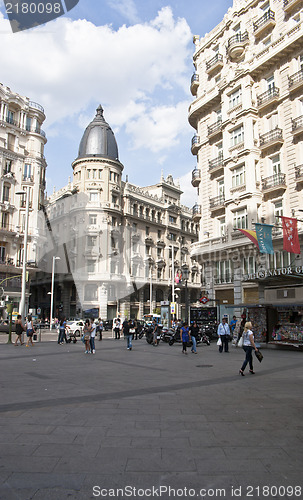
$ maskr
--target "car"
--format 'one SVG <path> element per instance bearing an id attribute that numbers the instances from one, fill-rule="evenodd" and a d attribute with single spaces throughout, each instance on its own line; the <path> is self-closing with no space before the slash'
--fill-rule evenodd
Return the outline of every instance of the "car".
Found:
<path id="1" fill-rule="evenodd" d="M 2 320 L 0 324 L 0 333 L 9 333 L 9 321 L 7 320 Z M 12 321 L 12 332 L 15 332 L 15 323 L 16 322 Z"/>
<path id="2" fill-rule="evenodd" d="M 66 323 L 69 328 L 69 334 L 76 337 L 77 336 L 81 336 L 83 331 L 84 325 L 85 324 L 83 320 L 80 320 L 76 321 L 67 321 Z"/>
<path id="3" fill-rule="evenodd" d="M 104 332 L 105 331 L 107 331 L 112 329 L 113 325 L 113 320 L 105 320 L 103 323 Z"/>

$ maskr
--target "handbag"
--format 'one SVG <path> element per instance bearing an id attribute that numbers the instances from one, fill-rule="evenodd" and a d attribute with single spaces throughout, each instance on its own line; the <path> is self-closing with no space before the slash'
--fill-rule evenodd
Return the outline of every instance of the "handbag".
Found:
<path id="1" fill-rule="evenodd" d="M 237 347 L 242 347 L 243 345 L 243 336 L 241 336 L 237 344 Z"/>
<path id="2" fill-rule="evenodd" d="M 221 337 L 219 337 L 217 343 L 218 346 L 222 346 L 222 342 Z"/>
<path id="3" fill-rule="evenodd" d="M 259 362 L 261 362 L 263 358 L 263 354 L 258 350 L 259 351 L 255 351 L 255 355 L 257 358 Z"/>

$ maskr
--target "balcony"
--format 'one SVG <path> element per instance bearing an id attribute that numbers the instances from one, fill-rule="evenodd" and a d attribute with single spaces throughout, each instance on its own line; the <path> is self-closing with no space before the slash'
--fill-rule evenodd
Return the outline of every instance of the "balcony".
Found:
<path id="1" fill-rule="evenodd" d="M 299 184 L 303 183 L 303 166 L 302 164 L 298 166 L 295 166 L 295 173 L 296 183 Z"/>
<path id="2" fill-rule="evenodd" d="M 192 217 L 194 222 L 198 222 L 201 219 L 202 215 L 201 205 L 195 204 L 192 209 Z"/>
<path id="3" fill-rule="evenodd" d="M 223 273 L 219 276 L 215 276 L 214 279 L 215 284 L 222 284 L 229 283 L 233 283 L 233 274 L 229 272 L 225 272 L 227 273 Z"/>
<path id="4" fill-rule="evenodd" d="M 195 73 L 194 73 L 191 78 L 191 84 L 190 89 L 193 96 L 195 96 L 196 95 L 199 84 L 199 75 Z"/>
<path id="5" fill-rule="evenodd" d="M 255 22 L 253 24 L 253 29 L 255 37 L 257 38 L 261 36 L 266 32 L 270 30 L 276 25 L 275 18 L 275 13 L 271 10 L 269 9 L 264 15 Z"/>
<path id="6" fill-rule="evenodd" d="M 214 123 L 212 125 L 208 126 L 208 139 L 213 138 L 219 134 L 223 133 L 222 132 L 222 119 L 218 120 Z"/>
<path id="7" fill-rule="evenodd" d="M 192 171 L 192 180 L 191 182 L 193 187 L 198 187 L 201 181 L 201 170 L 196 168 Z"/>
<path id="8" fill-rule="evenodd" d="M 227 52 L 230 58 L 232 59 L 236 59 L 240 58 L 243 54 L 246 46 L 249 40 L 248 37 L 248 32 L 246 31 L 242 34 L 243 33 L 238 33 L 231 37 L 228 41 L 227 48 Z"/>
<path id="9" fill-rule="evenodd" d="M 153 238 L 150 236 L 146 236 L 145 239 L 145 244 L 149 245 L 153 245 Z"/>
<path id="10" fill-rule="evenodd" d="M 32 175 L 23 175 L 23 182 L 28 182 L 33 183 L 34 181 L 34 176 Z"/>
<path id="11" fill-rule="evenodd" d="M 264 195 L 268 195 L 275 194 L 275 197 L 276 196 L 287 188 L 286 183 L 286 177 L 285 173 L 277 173 L 272 176 L 262 179 L 262 188 Z"/>
<path id="12" fill-rule="evenodd" d="M 207 62 L 206 63 L 206 73 L 209 74 L 210 74 L 221 69 L 223 66 L 223 57 L 221 54 L 217 53 L 212 59 Z"/>
<path id="13" fill-rule="evenodd" d="M 288 14 L 294 9 L 300 5 L 302 1 L 303 0 L 284 0 L 284 4 L 283 5 L 284 11 Z"/>
<path id="14" fill-rule="evenodd" d="M 289 92 L 292 92 L 302 88 L 303 86 L 303 70 L 301 70 L 288 77 L 288 82 Z"/>
<path id="15" fill-rule="evenodd" d="M 40 111 L 44 114 L 44 108 L 39 104 L 35 102 L 31 101 L 29 103 L 29 107 L 36 109 Z"/>
<path id="16" fill-rule="evenodd" d="M 265 92 L 257 96 L 257 106 L 259 110 L 259 111 L 263 110 L 267 107 L 272 104 L 276 104 L 278 102 L 280 94 L 280 90 L 279 89 L 275 87 L 271 87 Z"/>
<path id="17" fill-rule="evenodd" d="M 300 116 L 294 119 L 292 119 L 292 133 L 294 137 L 303 133 L 303 115 Z"/>
<path id="18" fill-rule="evenodd" d="M 6 116 L 6 117 L 5 121 L 9 124 L 17 127 L 19 126 L 18 122 L 15 120 L 10 116 Z"/>
<path id="19" fill-rule="evenodd" d="M 226 208 L 225 207 L 225 196 L 221 195 L 211 198 L 210 199 L 210 208 L 211 212 L 212 212 Z"/>
<path id="20" fill-rule="evenodd" d="M 191 150 L 192 154 L 196 155 L 198 151 L 200 146 L 200 137 L 198 135 L 194 135 L 191 142 Z"/>
<path id="21" fill-rule="evenodd" d="M 264 151 L 274 146 L 278 146 L 282 145 L 284 141 L 283 137 L 283 133 L 282 129 L 278 128 L 275 128 L 275 129 L 268 132 L 260 136 L 260 139 L 259 137 L 260 142 L 259 146 L 262 151 Z"/>
<path id="22" fill-rule="evenodd" d="M 211 174 L 218 173 L 220 170 L 224 168 L 223 154 L 220 154 L 219 156 L 214 159 L 210 160 L 208 160 L 209 166 L 209 171 Z"/>

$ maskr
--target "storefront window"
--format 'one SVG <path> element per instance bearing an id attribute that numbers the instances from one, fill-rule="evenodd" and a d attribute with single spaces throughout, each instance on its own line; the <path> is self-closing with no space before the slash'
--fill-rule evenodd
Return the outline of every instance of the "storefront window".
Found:
<path id="1" fill-rule="evenodd" d="M 269 259 L 269 268 L 272 269 L 276 269 L 286 267 L 290 265 L 291 263 L 291 259 L 290 261 L 291 256 L 290 253 L 283 251 L 277 251 L 272 255 L 268 255 Z"/>

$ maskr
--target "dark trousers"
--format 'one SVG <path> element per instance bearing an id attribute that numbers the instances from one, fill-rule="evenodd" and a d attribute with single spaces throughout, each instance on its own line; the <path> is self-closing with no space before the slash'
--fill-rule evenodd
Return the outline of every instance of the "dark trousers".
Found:
<path id="1" fill-rule="evenodd" d="M 219 352 L 223 352 L 223 348 L 224 346 L 224 351 L 227 352 L 228 352 L 229 335 L 221 335 L 220 338 L 221 338 L 222 344 L 219 348 Z"/>
<path id="2" fill-rule="evenodd" d="M 119 328 L 115 328 L 114 330 L 115 334 L 115 339 L 120 339 L 120 330 Z"/>
<path id="3" fill-rule="evenodd" d="M 242 365 L 241 370 L 244 371 L 248 363 L 251 370 L 253 370 L 253 366 L 252 353 L 253 347 L 251 346 L 243 346 L 243 350 L 245 351 L 246 355 L 245 359 Z"/>
<path id="4" fill-rule="evenodd" d="M 183 347 L 183 351 L 185 351 L 186 353 L 187 349 L 187 341 L 183 342 L 182 343 Z"/>

